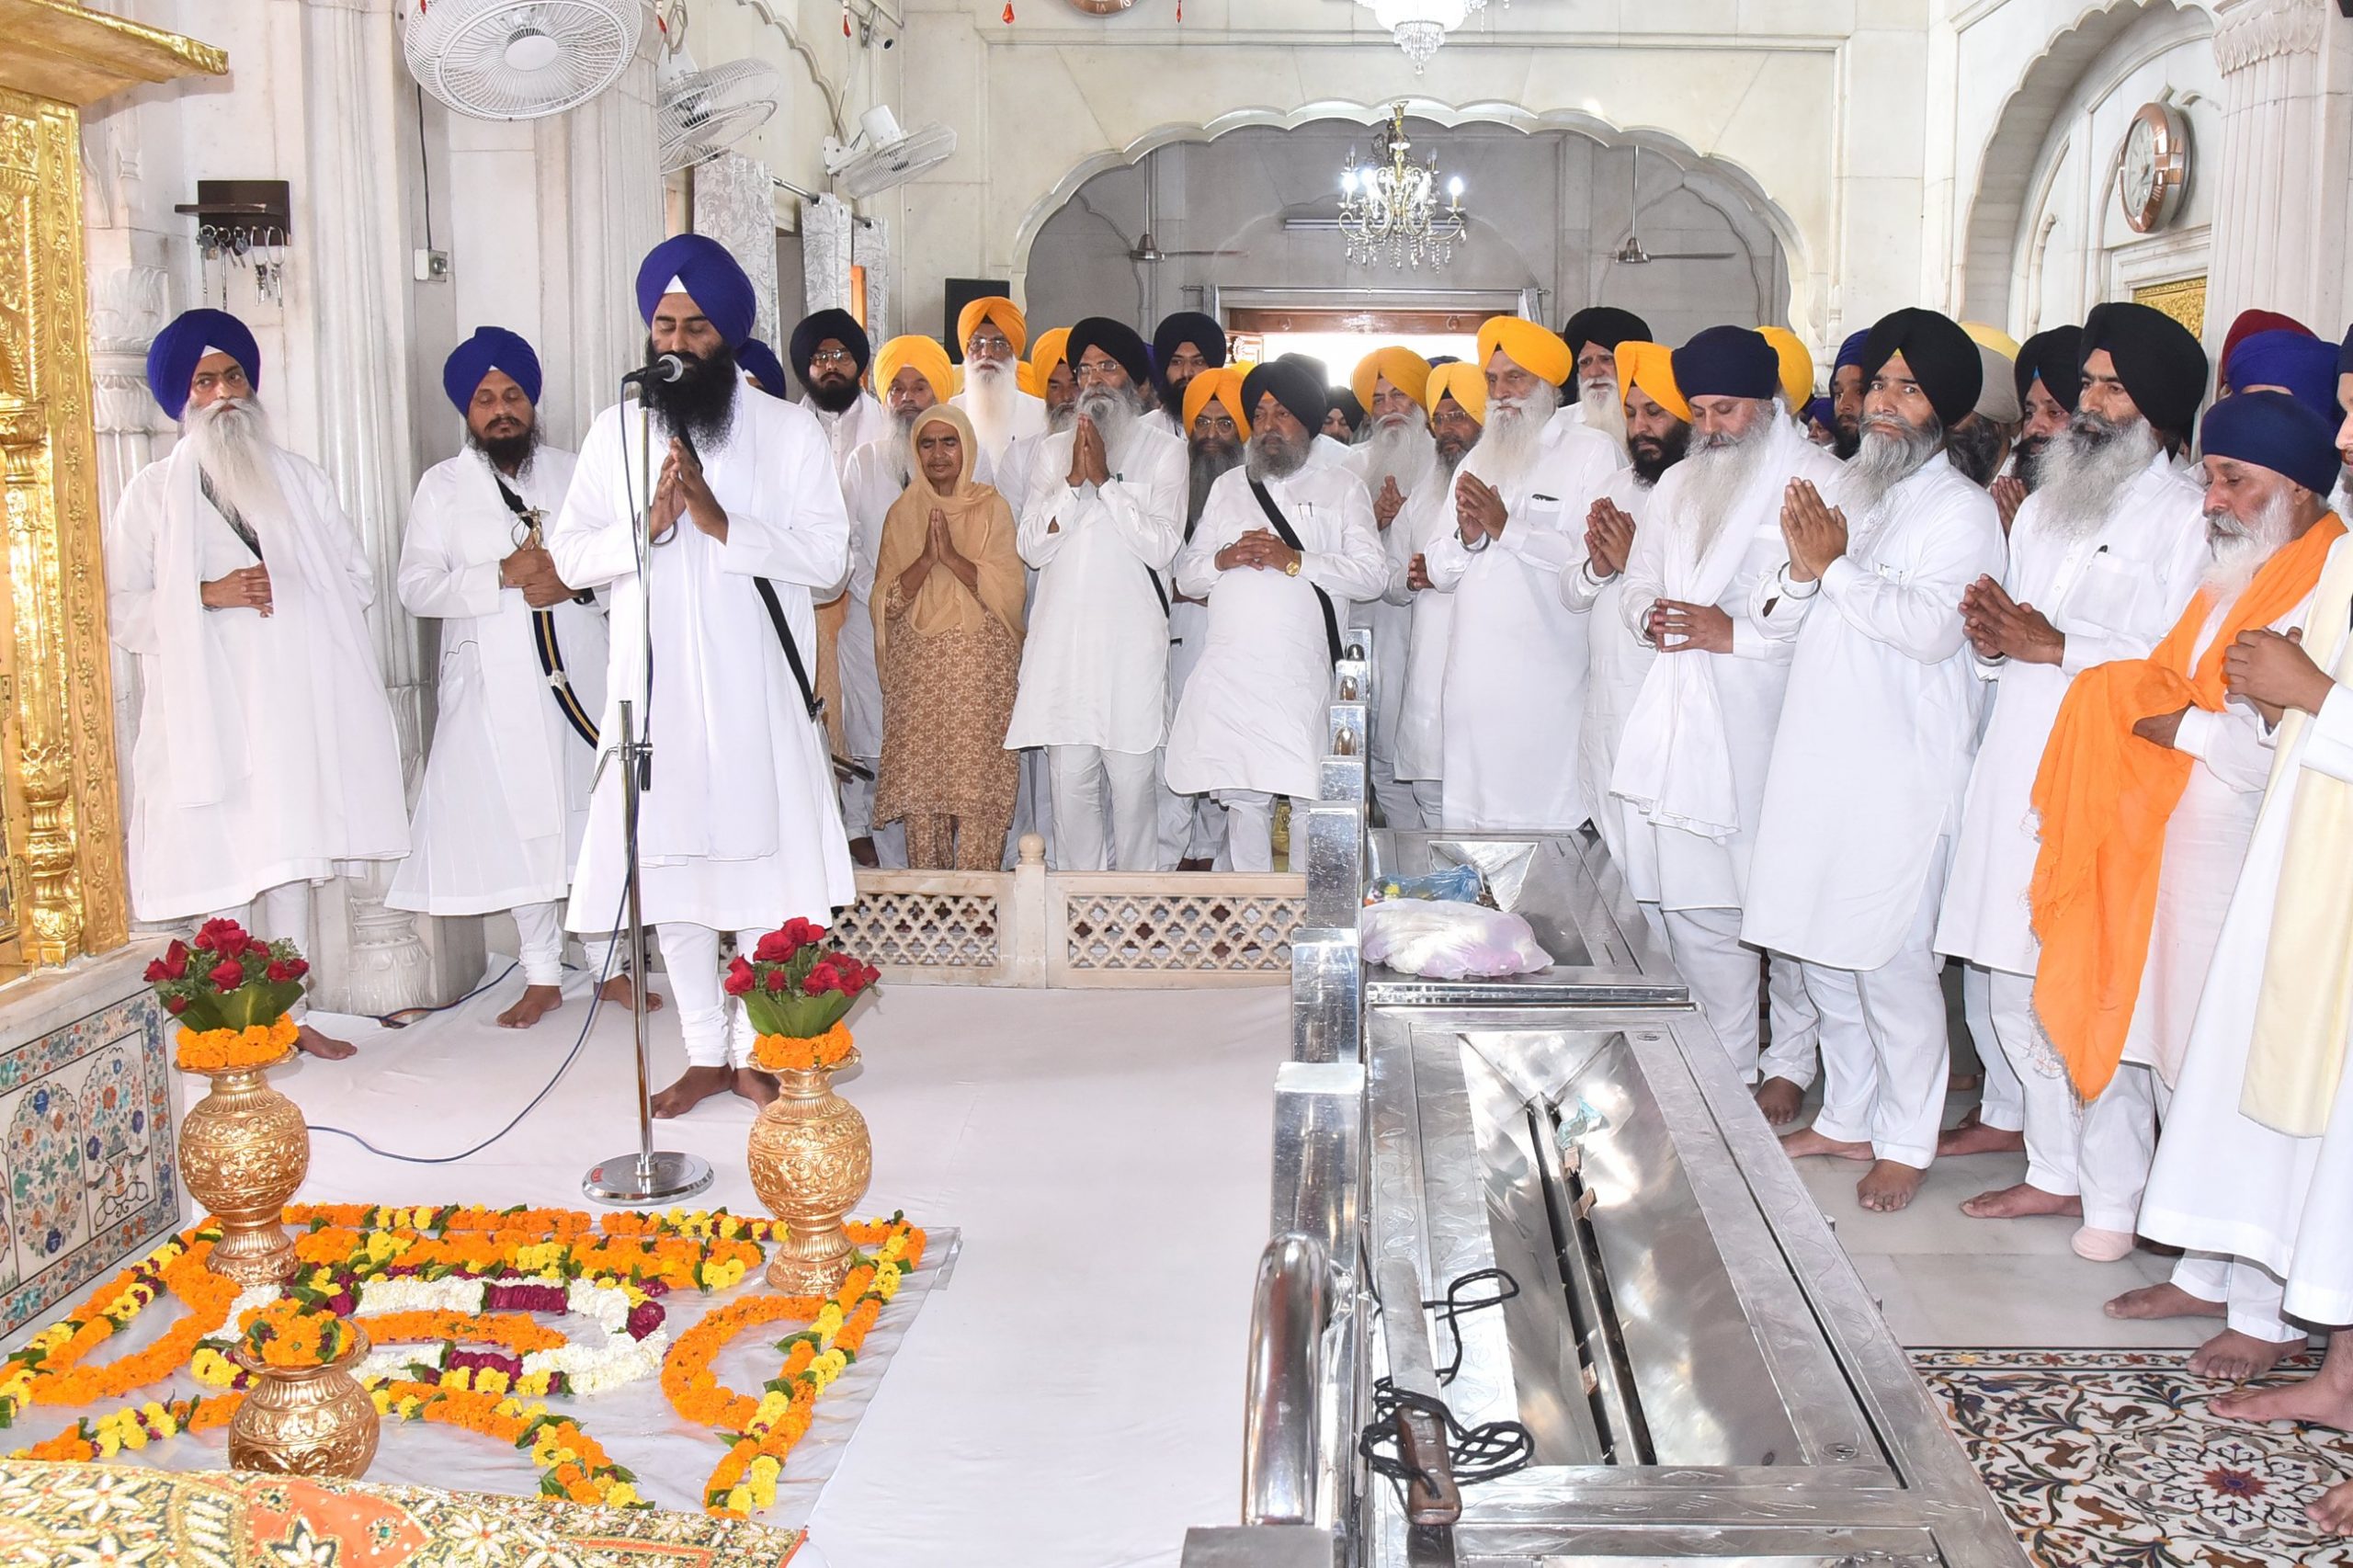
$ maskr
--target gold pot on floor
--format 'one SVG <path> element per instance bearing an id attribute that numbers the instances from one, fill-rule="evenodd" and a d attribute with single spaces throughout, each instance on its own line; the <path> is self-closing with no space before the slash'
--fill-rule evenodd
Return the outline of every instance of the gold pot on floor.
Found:
<path id="1" fill-rule="evenodd" d="M 369 1354 L 366 1333 L 355 1331 L 354 1344 L 337 1360 L 312 1369 L 270 1368 L 240 1346 L 232 1356 L 256 1378 L 230 1423 L 228 1447 L 231 1469 L 242 1471 L 354 1479 L 363 1477 L 378 1449 L 381 1416 L 371 1399 L 349 1370 Z"/>
<path id="2" fill-rule="evenodd" d="M 763 1108 L 750 1133 L 748 1157 L 752 1183 L 769 1212 L 787 1222 L 788 1235 L 777 1246 L 765 1276 L 769 1287 L 791 1295 L 826 1295 L 839 1289 L 849 1269 L 854 1249 L 842 1223 L 866 1192 L 871 1177 L 871 1143 L 867 1123 L 859 1111 L 832 1090 L 832 1074 L 858 1063 L 854 1051 L 835 1066 L 779 1071 L 779 1096 Z"/>
<path id="3" fill-rule="evenodd" d="M 244 1286 L 283 1283 L 297 1267 L 293 1239 L 282 1228 L 282 1210 L 306 1176 L 310 1148 L 308 1131 L 299 1108 L 267 1085 L 267 1070 L 286 1061 L 283 1055 L 269 1063 L 208 1073 L 210 1091 L 190 1108 L 180 1129 L 180 1157 L 185 1182 L 197 1201 L 221 1221 L 223 1234 L 210 1255 L 212 1270 Z"/>

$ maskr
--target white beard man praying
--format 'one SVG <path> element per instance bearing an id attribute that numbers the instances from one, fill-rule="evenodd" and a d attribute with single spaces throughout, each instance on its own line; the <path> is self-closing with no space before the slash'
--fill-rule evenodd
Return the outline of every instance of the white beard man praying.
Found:
<path id="1" fill-rule="evenodd" d="M 256 397 L 262 366 L 252 333 L 226 312 L 197 309 L 170 323 L 149 349 L 147 380 L 160 407 L 181 423 L 182 440 L 131 480 L 106 535 L 108 616 L 112 640 L 136 656 L 142 693 L 128 824 L 132 911 L 145 922 L 235 917 L 255 936 L 313 949 L 313 887 L 362 861 L 401 858 L 410 845 L 397 741 L 365 614 L 375 585 L 357 533 L 323 471 L 276 444 Z M 352 1047 L 300 1026 L 301 1049 L 324 1057 L 351 1055 Z"/>
<path id="2" fill-rule="evenodd" d="M 1375 350 L 1358 364 L 1352 378 L 1353 391 L 1367 411 L 1367 432 L 1347 455 L 1347 465 L 1362 482 L 1370 497 L 1376 528 L 1392 574 L 1406 565 L 1405 531 L 1395 526 L 1409 499 L 1430 485 L 1449 483 L 1451 474 L 1441 476 L 1425 401 L 1430 369 L 1427 360 L 1408 348 L 1391 347 Z M 1349 625 L 1373 631 L 1373 698 L 1376 704 L 1369 760 L 1369 782 L 1385 824 L 1399 828 L 1416 827 L 1420 816 L 1410 784 L 1396 777 L 1395 744 L 1401 719 L 1411 608 L 1381 597 L 1355 604 Z"/>
<path id="3" fill-rule="evenodd" d="M 1012 301 L 1000 295 L 972 300 L 959 315 L 958 338 L 963 353 L 964 386 L 949 401 L 970 418 L 991 472 L 1004 460 L 1008 446 L 1017 438 L 1045 434 L 1049 424 L 1043 400 L 1022 390 L 1018 383 L 1018 361 L 1029 338 L 1025 318 Z"/>

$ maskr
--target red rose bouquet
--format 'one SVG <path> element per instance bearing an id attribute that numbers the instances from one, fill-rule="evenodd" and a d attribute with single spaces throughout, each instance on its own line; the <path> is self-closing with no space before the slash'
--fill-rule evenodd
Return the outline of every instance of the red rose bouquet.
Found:
<path id="1" fill-rule="evenodd" d="M 827 930 L 797 917 L 761 938 L 748 959 L 740 953 L 733 960 L 722 985 L 727 993 L 742 998 L 756 1034 L 756 1062 L 767 1071 L 834 1064 L 849 1055 L 849 1036 L 842 1022 L 857 997 L 879 981 L 880 971 L 827 942 Z"/>
<path id="2" fill-rule="evenodd" d="M 252 937 L 234 920 L 218 919 L 205 923 L 190 944 L 174 940 L 162 957 L 151 962 L 144 974 L 167 1009 L 180 1023 L 180 1065 L 199 1070 L 212 1070 L 271 1060 L 291 1047 L 296 1028 L 286 1013 L 301 998 L 309 966 L 290 941 L 263 942 Z"/>

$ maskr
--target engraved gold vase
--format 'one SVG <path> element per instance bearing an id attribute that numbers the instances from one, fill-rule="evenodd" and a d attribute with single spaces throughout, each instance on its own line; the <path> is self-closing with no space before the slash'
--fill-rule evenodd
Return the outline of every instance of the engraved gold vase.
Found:
<path id="1" fill-rule="evenodd" d="M 378 1448 L 381 1416 L 371 1398 L 349 1369 L 367 1356 L 369 1345 L 364 1331 L 355 1331 L 354 1344 L 338 1359 L 315 1368 L 291 1369 L 269 1367 L 240 1346 L 231 1354 L 255 1379 L 231 1421 L 227 1444 L 233 1471 L 357 1480 L 365 1475 Z"/>
<path id="2" fill-rule="evenodd" d="M 830 1294 L 840 1287 L 849 1269 L 854 1250 L 842 1222 L 869 1188 L 871 1173 L 871 1144 L 867 1122 L 858 1108 L 834 1093 L 832 1075 L 857 1064 L 859 1059 L 854 1051 L 835 1066 L 779 1072 L 779 1096 L 763 1108 L 750 1133 L 748 1157 L 752 1183 L 767 1209 L 789 1226 L 766 1271 L 766 1282 L 775 1290 L 796 1296 Z"/>
<path id="3" fill-rule="evenodd" d="M 282 1209 L 304 1181 L 310 1154 L 308 1131 L 299 1107 L 268 1085 L 267 1070 L 286 1061 L 290 1052 L 267 1063 L 209 1073 L 210 1092 L 190 1108 L 180 1130 L 180 1154 L 185 1182 L 197 1201 L 220 1220 L 223 1233 L 210 1254 L 211 1270 L 244 1286 L 283 1283 L 297 1267 L 294 1243 L 282 1225 Z"/>

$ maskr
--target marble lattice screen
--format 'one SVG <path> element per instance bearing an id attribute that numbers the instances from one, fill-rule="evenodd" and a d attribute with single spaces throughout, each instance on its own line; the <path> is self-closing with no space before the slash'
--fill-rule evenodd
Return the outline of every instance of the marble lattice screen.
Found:
<path id="1" fill-rule="evenodd" d="M 721 242 L 743 267 L 752 281 L 757 300 L 755 334 L 782 356 L 789 325 L 780 319 L 776 257 L 776 227 L 772 182 L 767 165 L 737 153 L 726 153 L 694 169 L 693 225 L 696 232 Z"/>

